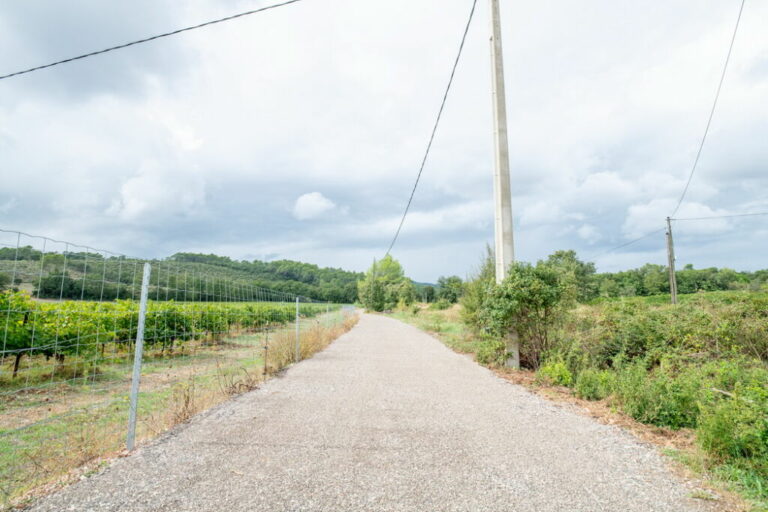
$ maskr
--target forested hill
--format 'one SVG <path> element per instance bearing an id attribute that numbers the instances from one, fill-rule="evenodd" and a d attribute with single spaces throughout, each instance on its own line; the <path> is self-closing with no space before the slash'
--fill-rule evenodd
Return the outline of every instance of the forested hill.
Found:
<path id="1" fill-rule="evenodd" d="M 361 273 L 351 272 L 336 268 L 322 268 L 316 265 L 288 260 L 282 260 L 266 262 L 257 260 L 251 261 L 239 261 L 223 256 L 189 253 L 178 253 L 167 259 L 175 262 L 192 266 L 206 266 L 210 269 L 218 269 L 217 274 L 229 274 L 231 278 L 251 281 L 254 285 L 270 289 L 338 303 L 351 303 L 357 300 L 357 282 L 365 276 Z"/>
<path id="2" fill-rule="evenodd" d="M 0 289 L 11 287 L 23 289 L 44 298 L 80 298 L 95 299 L 117 295 L 117 289 L 112 285 L 119 281 L 124 285 L 130 283 L 132 276 L 119 270 L 122 261 L 123 267 L 134 260 L 118 258 L 104 259 L 100 254 L 70 252 L 65 255 L 51 252 L 45 254 L 31 247 L 0 248 Z M 365 275 L 336 268 L 321 268 L 316 265 L 287 260 L 266 262 L 260 261 L 237 261 L 225 256 L 188 253 L 178 253 L 158 263 L 158 273 L 169 262 L 177 274 L 204 275 L 217 279 L 238 281 L 268 289 L 336 303 L 354 303 L 357 298 L 357 281 L 362 279 Z M 83 279 L 86 272 L 89 279 Z M 102 278 L 107 284 L 101 283 Z"/>

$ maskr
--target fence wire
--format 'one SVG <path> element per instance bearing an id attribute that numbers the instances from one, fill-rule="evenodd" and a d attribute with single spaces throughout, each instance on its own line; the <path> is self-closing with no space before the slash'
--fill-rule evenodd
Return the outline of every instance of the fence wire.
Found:
<path id="1" fill-rule="evenodd" d="M 125 449 L 130 405 L 131 376 L 134 366 L 144 263 L 150 263 L 137 410 L 136 438 L 139 443 L 234 395 L 256 388 L 267 376 L 319 350 L 351 325 L 350 309 L 257 286 L 198 265 L 169 261 L 146 261 L 103 250 L 13 231 L 0 230 L 0 505 L 12 504 L 40 485 L 76 477 L 80 472 Z"/>

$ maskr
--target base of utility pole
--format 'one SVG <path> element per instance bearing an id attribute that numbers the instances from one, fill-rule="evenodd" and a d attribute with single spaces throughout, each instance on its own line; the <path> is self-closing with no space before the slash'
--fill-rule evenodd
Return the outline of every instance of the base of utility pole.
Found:
<path id="1" fill-rule="evenodd" d="M 516 332 L 511 332 L 505 340 L 505 346 L 506 354 L 505 367 L 516 369 L 520 369 L 519 337 Z"/>

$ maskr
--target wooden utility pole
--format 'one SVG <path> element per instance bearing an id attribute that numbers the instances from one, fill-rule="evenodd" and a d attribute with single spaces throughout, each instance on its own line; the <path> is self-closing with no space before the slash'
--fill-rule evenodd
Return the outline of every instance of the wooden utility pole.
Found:
<path id="1" fill-rule="evenodd" d="M 491 50 L 492 89 L 494 128 L 495 162 L 494 170 L 495 228 L 495 275 L 498 284 L 506 277 L 508 268 L 514 260 L 513 230 L 511 200 L 507 122 L 500 15 L 499 0 L 490 0 L 491 36 Z M 516 335 L 512 334 L 507 342 L 508 359 L 507 366 L 519 368 L 519 345 Z"/>
<path id="2" fill-rule="evenodd" d="M 677 286 L 675 264 L 674 245 L 671 224 L 671 217 L 666 217 L 667 226 L 667 230 L 666 234 L 668 263 L 669 280 L 671 300 L 672 304 L 677 304 Z"/>

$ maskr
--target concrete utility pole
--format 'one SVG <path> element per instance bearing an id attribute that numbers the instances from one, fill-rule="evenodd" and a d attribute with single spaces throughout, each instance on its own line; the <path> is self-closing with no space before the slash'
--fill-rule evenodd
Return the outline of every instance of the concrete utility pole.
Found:
<path id="1" fill-rule="evenodd" d="M 494 169 L 495 227 L 495 242 L 496 280 L 499 284 L 506 276 L 508 268 L 514 260 L 513 230 L 511 200 L 506 105 L 499 0 L 490 0 L 491 28 L 491 52 L 492 88 L 494 123 L 495 164 Z M 516 334 L 512 334 L 507 343 L 508 357 L 507 366 L 519 368 L 519 345 Z"/>
<path id="2" fill-rule="evenodd" d="M 677 304 L 677 286 L 675 266 L 675 261 L 673 237 L 670 217 L 666 217 L 667 226 L 667 230 L 666 234 L 667 244 L 668 262 L 669 280 L 671 300 L 672 304 Z"/>
<path id="3" fill-rule="evenodd" d="M 514 255 L 511 202 L 506 104 L 499 4 L 499 0 L 490 0 L 491 18 L 491 40 L 492 93 L 493 101 L 495 157 L 494 176 L 496 281 L 500 282 L 505 278 L 508 267 L 514 260 Z"/>

